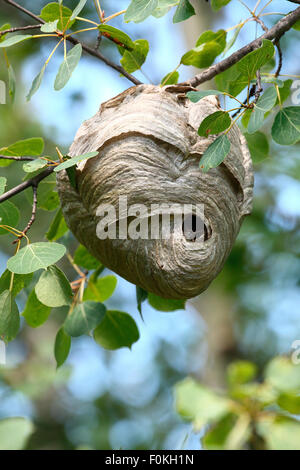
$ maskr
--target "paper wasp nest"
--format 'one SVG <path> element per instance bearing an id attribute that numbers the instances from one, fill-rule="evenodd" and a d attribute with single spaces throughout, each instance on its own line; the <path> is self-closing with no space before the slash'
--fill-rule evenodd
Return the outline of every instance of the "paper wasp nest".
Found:
<path id="1" fill-rule="evenodd" d="M 251 212 L 253 179 L 251 159 L 244 138 L 235 125 L 228 134 L 231 144 L 230 152 L 221 165 L 204 173 L 199 168 L 199 161 L 206 148 L 216 137 L 201 138 L 197 132 L 200 123 L 208 115 L 220 109 L 217 98 L 212 96 L 200 100 L 197 104 L 193 104 L 173 87 L 158 87 L 150 85 L 141 85 L 131 88 L 102 105 L 98 113 L 82 124 L 70 149 L 69 156 L 75 156 L 98 150 L 98 156 L 77 164 L 77 191 L 70 184 L 66 171 L 58 172 L 58 189 L 66 222 L 79 241 L 106 266 L 126 279 L 150 292 L 166 298 L 190 298 L 204 291 L 221 270 L 231 250 L 244 216 Z M 152 204 L 204 204 L 204 229 L 201 243 L 187 237 L 182 225 L 174 224 L 169 238 L 149 239 L 115 238 L 99 239 L 96 232 L 100 219 L 98 207 L 104 204 L 111 204 L 118 209 L 119 196 L 127 196 L 127 205 L 143 204 L 150 210 Z M 116 212 L 117 226 L 124 215 Z M 128 225 L 133 218 L 128 216 Z"/>

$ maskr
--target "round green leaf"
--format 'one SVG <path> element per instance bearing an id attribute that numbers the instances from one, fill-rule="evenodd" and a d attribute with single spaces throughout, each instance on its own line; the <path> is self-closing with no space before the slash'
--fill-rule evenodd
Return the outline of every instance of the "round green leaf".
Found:
<path id="1" fill-rule="evenodd" d="M 277 143 L 281 145 L 292 145 L 300 140 L 300 106 L 292 106 L 281 109 L 276 116 L 272 128 L 272 134 L 273 140 Z"/>
<path id="2" fill-rule="evenodd" d="M 133 21 L 137 23 L 144 21 L 147 17 L 151 15 L 158 5 L 158 0 L 132 0 L 124 16 L 124 21 L 127 22 Z"/>
<path id="3" fill-rule="evenodd" d="M 54 266 L 49 266 L 41 275 L 37 284 L 35 287 L 35 292 L 38 299 L 41 303 L 49 307 L 59 307 L 65 305 L 69 305 L 72 298 L 72 290 L 69 282 L 64 274 L 58 267 Z"/>
<path id="4" fill-rule="evenodd" d="M 132 344 L 139 339 L 139 332 L 136 324 L 132 317 L 126 313 L 118 311 L 107 311 L 104 318 L 94 331 L 94 340 L 105 349 L 114 350 L 124 347 L 131 348 Z"/>
<path id="5" fill-rule="evenodd" d="M 7 267 L 10 271 L 19 274 L 27 274 L 49 266 L 55 263 L 64 256 L 66 249 L 63 245 L 51 242 L 39 242 L 37 243 L 29 244 L 25 247 L 21 249 L 18 253 L 8 260 Z"/>
<path id="6" fill-rule="evenodd" d="M 45 167 L 47 165 L 47 161 L 41 158 L 38 158 L 34 160 L 23 164 L 23 169 L 24 171 L 29 173 L 34 172 Z"/>
<path id="7" fill-rule="evenodd" d="M 218 134 L 226 130 L 231 124 L 231 120 L 230 115 L 226 112 L 222 111 L 218 111 L 213 113 L 205 118 L 202 122 L 198 130 L 198 134 L 205 137 L 211 134 Z"/>
<path id="8" fill-rule="evenodd" d="M 87 334 L 97 326 L 101 321 L 105 315 L 106 309 L 104 305 L 98 302 L 86 301 L 75 306 L 65 321 L 64 326 L 66 333 L 73 337 L 77 337 L 82 335 Z"/>
<path id="9" fill-rule="evenodd" d="M 99 302 L 103 302 L 112 296 L 117 284 L 117 280 L 116 276 L 110 275 L 100 278 L 95 281 L 90 281 L 84 293 L 83 300 L 94 300 Z"/>

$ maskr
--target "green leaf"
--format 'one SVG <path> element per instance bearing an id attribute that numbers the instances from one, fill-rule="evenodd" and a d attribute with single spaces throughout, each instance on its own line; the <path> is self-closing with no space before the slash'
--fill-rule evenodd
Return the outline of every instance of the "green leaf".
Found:
<path id="1" fill-rule="evenodd" d="M 232 413 L 229 413 L 220 420 L 210 429 L 208 431 L 203 438 L 203 447 L 207 450 L 241 450 L 248 440 L 251 435 L 250 416 L 245 412 L 238 416 Z"/>
<path id="2" fill-rule="evenodd" d="M 69 305 L 71 301 L 72 297 L 72 290 L 70 284 L 65 275 L 57 266 L 52 265 L 47 268 L 41 275 L 38 282 L 35 287 L 35 292 L 37 297 L 40 302 L 49 307 L 59 307 L 65 305 Z"/>
<path id="3" fill-rule="evenodd" d="M 94 328 L 98 326 L 105 316 L 106 308 L 102 303 L 90 301 L 86 301 L 75 306 L 75 307 L 68 315 L 65 321 L 64 326 L 66 333 L 73 337 L 77 337 L 85 334 L 89 334 Z"/>
<path id="4" fill-rule="evenodd" d="M 8 70 L 8 83 L 9 93 L 11 100 L 11 101 L 13 104 L 15 99 L 16 85 L 16 78 L 15 73 L 13 68 L 10 63 Z"/>
<path id="5" fill-rule="evenodd" d="M 77 190 L 77 181 L 76 170 L 75 166 L 74 166 L 67 168 L 66 171 L 69 181 L 72 187 L 76 190 Z"/>
<path id="6" fill-rule="evenodd" d="M 202 99 L 203 98 L 207 96 L 216 95 L 214 96 L 220 95 L 223 93 L 217 90 L 202 90 L 196 92 L 194 91 L 188 92 L 186 95 L 189 100 L 194 103 L 196 103 Z"/>
<path id="7" fill-rule="evenodd" d="M 87 287 L 84 292 L 83 300 L 93 300 L 99 302 L 103 302 L 110 298 L 115 290 L 117 283 L 117 279 L 114 275 L 110 275 L 100 278 L 94 282 L 90 280 Z"/>
<path id="8" fill-rule="evenodd" d="M 177 71 L 173 71 L 165 75 L 161 81 L 161 85 L 164 86 L 170 85 L 177 84 L 179 79 L 179 72 Z"/>
<path id="9" fill-rule="evenodd" d="M 211 6 L 213 10 L 213 11 L 217 11 L 221 9 L 223 7 L 227 5 L 231 0 L 211 0 Z"/>
<path id="10" fill-rule="evenodd" d="M 44 142 L 42 138 L 31 138 L 19 141 L 7 147 L 0 148 L 0 154 L 7 156 L 39 156 L 43 152 L 44 148 Z"/>
<path id="11" fill-rule="evenodd" d="M 299 393 L 300 387 L 300 365 L 294 365 L 288 357 L 275 357 L 268 365 L 265 371 L 265 380 L 273 386 L 273 387 L 281 392 L 289 393 L 290 392 Z"/>
<path id="12" fill-rule="evenodd" d="M 11 27 L 10 23 L 6 23 L 1 26 L 0 27 L 0 31 L 2 31 L 2 32 L 11 28 Z M 0 38 L 0 42 L 4 41 L 4 40 L 8 33 L 1 35 Z"/>
<path id="13" fill-rule="evenodd" d="M 1 176 L 0 179 L 0 195 L 2 195 L 5 191 L 7 180 L 7 178 Z"/>
<path id="14" fill-rule="evenodd" d="M 0 450 L 21 450 L 25 448 L 28 440 L 31 435 L 34 431 L 34 427 L 31 421 L 25 418 L 8 418 L 0 421 Z"/>
<path id="15" fill-rule="evenodd" d="M 65 169 L 69 168 L 75 165 L 81 161 L 85 160 L 98 156 L 98 152 L 90 152 L 85 154 L 73 157 L 67 160 L 59 165 L 55 167 L 54 172 L 58 172 Z"/>
<path id="16" fill-rule="evenodd" d="M 223 56 L 224 55 L 232 48 L 236 41 L 241 30 L 243 26 L 241 24 L 240 26 L 236 28 L 234 33 L 231 39 L 227 43 L 225 48 L 223 52 Z"/>
<path id="17" fill-rule="evenodd" d="M 158 0 L 158 5 L 156 9 L 152 12 L 152 15 L 156 18 L 160 18 L 167 14 L 170 9 L 174 6 L 178 5 L 179 1 L 180 0 Z"/>
<path id="18" fill-rule="evenodd" d="M 292 145 L 300 140 L 300 106 L 292 106 L 281 109 L 276 116 L 272 128 L 272 137 L 275 142 L 281 145 Z"/>
<path id="19" fill-rule="evenodd" d="M 57 365 L 57 369 L 58 368 L 63 365 L 67 358 L 68 357 L 71 346 L 71 340 L 70 336 L 66 334 L 63 327 L 61 327 L 56 336 L 54 349 L 54 353 Z"/>
<path id="20" fill-rule="evenodd" d="M 15 255 L 8 260 L 7 267 L 10 271 L 19 274 L 28 274 L 43 268 L 45 269 L 49 266 L 55 263 L 64 256 L 66 249 L 63 245 L 52 242 L 40 242 L 29 244 L 23 248 Z"/>
<path id="21" fill-rule="evenodd" d="M 202 121 L 200 126 L 198 130 L 198 134 L 205 137 L 211 134 L 218 134 L 226 130 L 231 124 L 231 120 L 230 116 L 227 112 L 223 111 L 218 111 L 208 116 Z"/>
<path id="22" fill-rule="evenodd" d="M 54 89 L 57 91 L 61 90 L 67 83 L 71 77 L 73 72 L 77 66 L 80 60 L 82 52 L 82 48 L 81 44 L 77 44 L 70 50 L 68 52 L 64 60 L 60 66 L 58 73 L 56 77 L 54 85 Z"/>
<path id="23" fill-rule="evenodd" d="M 46 238 L 50 241 L 55 241 L 60 238 L 67 232 L 68 228 L 62 213 L 62 209 L 60 208 L 52 221 L 52 222 L 47 233 L 46 234 Z"/>
<path id="24" fill-rule="evenodd" d="M 238 70 L 244 75 L 248 77 L 248 79 L 252 79 L 256 72 L 258 70 L 265 64 L 273 57 L 275 51 L 273 43 L 269 40 L 264 39 L 262 42 L 262 46 L 248 54 L 236 64 Z"/>
<path id="25" fill-rule="evenodd" d="M 107 37 L 108 36 L 109 36 L 114 39 L 118 42 L 120 46 L 123 45 L 127 48 L 131 50 L 135 49 L 134 48 L 134 44 L 130 37 L 127 34 L 120 30 L 116 28 L 109 25 L 100 25 L 98 28 L 103 35 Z"/>
<path id="26" fill-rule="evenodd" d="M 132 73 L 141 68 L 147 57 L 149 50 L 149 44 L 147 40 L 143 39 L 138 40 L 134 41 L 134 49 L 131 51 L 125 50 L 122 48 L 118 48 L 123 50 L 122 54 L 123 56 L 120 62 L 123 67 L 128 73 Z"/>
<path id="27" fill-rule="evenodd" d="M 275 87 L 269 87 L 260 97 L 255 105 L 250 117 L 250 120 L 248 126 L 248 133 L 252 134 L 258 131 L 262 125 L 265 117 L 265 113 L 269 111 L 274 107 L 277 100 L 277 93 Z"/>
<path id="28" fill-rule="evenodd" d="M 179 4 L 174 15 L 173 19 L 173 23 L 176 23 L 184 21 L 196 14 L 194 9 L 192 5 L 190 4 L 189 0 L 180 0 Z"/>
<path id="29" fill-rule="evenodd" d="M 11 36 L 6 39 L 5 40 L 0 42 L 0 48 L 7 48 L 24 41 L 32 38 L 32 35 L 14 35 L 16 36 Z"/>
<path id="30" fill-rule="evenodd" d="M 281 104 L 282 104 L 287 100 L 290 95 L 291 89 L 292 83 L 293 85 L 293 80 L 289 79 L 283 82 L 283 86 L 281 87 L 279 87 L 279 92 Z M 280 104 L 279 103 L 279 101 L 277 97 L 276 105 Z"/>
<path id="31" fill-rule="evenodd" d="M 26 304 L 25 309 L 22 314 L 26 320 L 27 324 L 33 328 L 36 328 L 42 325 L 48 318 L 51 312 L 51 308 L 46 306 L 40 302 L 36 296 L 34 289 L 29 295 Z"/>
<path id="32" fill-rule="evenodd" d="M 289 418 L 278 416 L 264 416 L 260 417 L 256 427 L 258 433 L 265 441 L 269 450 L 300 450 L 300 423 L 297 421 Z"/>
<path id="33" fill-rule="evenodd" d="M 32 274 L 23 275 L 15 274 L 14 277 L 13 281 L 12 296 L 14 297 L 25 287 L 30 283 L 32 278 Z M 1 293 L 6 290 L 9 290 L 12 273 L 8 270 L 6 269 L 0 278 L 0 293 Z"/>
<path id="34" fill-rule="evenodd" d="M 155 309 L 161 311 L 167 312 L 172 311 L 183 309 L 185 309 L 185 300 L 178 300 L 168 299 L 162 298 L 154 294 L 150 293 L 148 293 L 148 301 L 151 306 Z"/>
<path id="35" fill-rule="evenodd" d="M 198 68 L 204 68 L 210 66 L 214 61 L 217 56 L 222 53 L 226 45 L 226 33 L 224 30 L 220 30 L 216 32 L 210 31 L 205 31 L 198 39 L 194 48 L 183 55 L 181 59 L 181 63 L 185 65 L 192 65 Z"/>
<path id="36" fill-rule="evenodd" d="M 142 318 L 142 303 L 147 300 L 148 296 L 148 292 L 142 288 L 138 286 L 136 286 L 136 293 L 137 307 L 140 314 Z"/>
<path id="37" fill-rule="evenodd" d="M 90 270 L 97 269 L 101 264 L 96 258 L 92 256 L 88 250 L 82 245 L 79 245 L 74 254 L 74 263 L 88 270 Z"/>
<path id="38" fill-rule="evenodd" d="M 9 201 L 5 201 L 0 204 L 0 225 L 7 225 L 11 227 L 15 227 L 17 226 L 19 221 L 20 213 L 18 209 L 14 204 Z M 9 234 L 9 232 L 3 228 L 0 228 L 0 235 L 5 235 Z"/>
<path id="39" fill-rule="evenodd" d="M 56 32 L 58 28 L 58 19 L 51 21 L 46 23 L 41 26 L 41 31 L 45 33 L 49 33 Z"/>
<path id="40" fill-rule="evenodd" d="M 19 330 L 20 326 L 20 318 L 18 308 L 16 303 L 9 290 L 5 290 L 0 296 L 0 338 L 6 342 L 13 340 L 16 336 Z"/>
<path id="41" fill-rule="evenodd" d="M 23 170 L 26 172 L 30 173 L 38 170 L 43 168 L 47 165 L 47 161 L 46 160 L 41 158 L 38 158 L 34 160 L 23 164 Z"/>
<path id="42" fill-rule="evenodd" d="M 300 413 L 300 396 L 298 395 L 294 395 L 283 393 L 282 393 L 277 400 L 277 404 L 283 409 L 287 411 L 292 414 L 299 415 Z"/>
<path id="43" fill-rule="evenodd" d="M 247 361 L 235 361 L 228 366 L 227 373 L 227 377 L 228 383 L 232 386 L 243 384 L 248 382 L 254 379 L 257 374 L 257 367 L 254 363 Z"/>
<path id="44" fill-rule="evenodd" d="M 94 338 L 96 342 L 106 349 L 113 350 L 125 347 L 131 348 L 132 344 L 139 339 L 139 332 L 135 322 L 131 316 L 124 312 L 113 310 L 115 311 L 107 311 L 104 318 L 94 331 Z"/>
<path id="45" fill-rule="evenodd" d="M 152 14 L 158 5 L 158 0 L 132 0 L 126 12 L 124 17 L 124 21 L 127 22 L 134 21 L 135 23 L 139 23 L 143 21 Z"/>
<path id="46" fill-rule="evenodd" d="M 58 30 L 64 30 L 68 26 L 69 29 L 73 25 L 74 21 L 70 21 L 73 12 L 67 7 L 57 4 L 53 2 L 46 5 L 42 10 L 40 16 L 46 23 L 53 22 L 58 19 Z"/>
<path id="47" fill-rule="evenodd" d="M 188 378 L 177 384 L 175 388 L 175 400 L 177 412 L 184 418 L 188 420 L 192 420 L 196 430 L 200 430 L 203 426 L 219 420 L 229 412 L 231 407 L 230 401 L 212 392 L 191 378 Z"/>
<path id="48" fill-rule="evenodd" d="M 209 169 L 217 167 L 226 157 L 230 151 L 231 145 L 227 135 L 221 135 L 211 144 L 209 146 L 206 150 L 201 158 L 199 166 L 205 172 L 209 171 Z"/>
<path id="49" fill-rule="evenodd" d="M 244 88 L 248 86 L 249 82 L 247 75 L 242 74 L 238 69 L 237 64 L 236 64 L 225 71 L 217 75 L 215 79 L 217 86 L 220 91 L 228 93 L 236 97 Z"/>
<path id="50" fill-rule="evenodd" d="M 244 133 L 245 137 L 247 141 L 248 146 L 251 156 L 252 159 L 255 164 L 259 163 L 264 160 L 269 156 L 269 143 L 267 138 L 266 135 L 261 132 L 257 132 L 253 134 Z"/>
<path id="51" fill-rule="evenodd" d="M 84 7 L 87 2 L 87 0 L 80 0 L 78 4 L 74 10 L 71 16 L 71 20 L 75 20 L 75 19 L 80 13 Z"/>
<path id="52" fill-rule="evenodd" d="M 30 90 L 26 97 L 27 101 L 31 101 L 30 100 L 32 97 L 38 90 L 41 84 L 44 74 L 46 67 L 46 65 L 44 65 L 39 73 L 34 79 L 31 86 Z"/>

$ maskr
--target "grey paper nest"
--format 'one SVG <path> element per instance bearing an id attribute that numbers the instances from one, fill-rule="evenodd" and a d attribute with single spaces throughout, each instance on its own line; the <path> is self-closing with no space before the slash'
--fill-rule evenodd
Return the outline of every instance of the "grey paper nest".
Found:
<path id="1" fill-rule="evenodd" d="M 231 250 L 244 216 L 250 213 L 252 202 L 253 176 L 251 160 L 244 137 L 235 125 L 228 134 L 232 150 L 221 165 L 204 173 L 199 168 L 199 160 L 207 147 L 216 137 L 203 138 L 198 135 L 197 130 L 202 120 L 208 115 L 220 109 L 217 98 L 212 96 L 205 98 L 194 104 L 176 92 L 171 93 L 170 89 L 147 85 L 140 85 L 131 88 L 102 105 L 98 113 L 82 124 L 70 149 L 70 157 L 98 150 L 99 156 L 77 164 L 77 191 L 71 186 L 66 171 L 58 172 L 58 189 L 66 222 L 79 241 L 106 266 L 126 279 L 150 292 L 166 298 L 185 299 L 193 297 L 204 291 L 221 270 Z M 172 203 L 189 204 L 204 204 L 205 241 L 199 244 L 187 239 L 182 231 L 176 229 L 169 239 L 101 240 L 96 236 L 96 228 L 99 218 L 96 214 L 99 205 L 109 203 L 117 206 L 120 195 L 128 198 L 128 205 L 143 203 L 150 208 L 151 204 Z"/>

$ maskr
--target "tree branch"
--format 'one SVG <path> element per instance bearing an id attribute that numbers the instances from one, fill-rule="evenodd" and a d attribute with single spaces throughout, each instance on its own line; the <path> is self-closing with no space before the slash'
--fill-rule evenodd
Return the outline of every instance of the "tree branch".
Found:
<path id="1" fill-rule="evenodd" d="M 36 218 L 37 206 L 37 194 L 38 184 L 34 184 L 32 185 L 33 193 L 33 197 L 32 212 L 31 217 L 28 223 L 22 232 L 22 234 L 18 236 L 18 240 L 19 239 L 23 238 L 31 227 L 34 222 Z"/>
<path id="2" fill-rule="evenodd" d="M 195 87 L 213 78 L 217 75 L 231 67 L 252 51 L 260 47 L 263 39 L 267 39 L 271 40 L 275 39 L 278 41 L 282 36 L 287 31 L 300 19 L 300 6 L 298 8 L 283 18 L 273 27 L 264 34 L 258 38 L 234 53 L 227 58 L 212 66 L 197 75 L 193 78 L 185 82 L 184 85 L 189 85 Z M 300 4 L 300 0 L 296 3 Z"/>
<path id="3" fill-rule="evenodd" d="M 0 159 L 12 160 L 17 161 L 33 161 L 34 159 L 35 158 L 23 156 L 8 156 L 0 155 Z"/>
<path id="4" fill-rule="evenodd" d="M 4 34 L 17 32 L 20 31 L 31 30 L 35 29 L 39 29 L 42 25 L 43 24 L 39 24 L 35 25 L 30 25 L 18 27 L 14 27 L 9 29 L 0 31 L 0 37 L 4 35 Z"/>
<path id="5" fill-rule="evenodd" d="M 32 178 L 26 181 L 6 192 L 2 195 L 0 197 L 0 203 L 1 203 L 18 194 L 23 191 L 29 187 L 37 187 L 40 182 L 51 174 L 54 170 L 55 166 L 51 166 L 39 174 Z"/>
<path id="6" fill-rule="evenodd" d="M 136 78 L 132 75 L 127 72 L 123 67 L 115 63 L 109 59 L 104 56 L 103 54 L 96 50 L 83 43 L 71 36 L 68 36 L 66 40 L 75 45 L 81 44 L 82 48 L 84 51 L 100 60 L 110 67 L 117 71 L 126 77 L 130 81 L 136 85 L 143 83 Z M 3 0 L 4 2 L 17 9 L 29 16 L 38 22 L 43 24 L 46 22 L 33 13 L 17 3 L 13 0 Z"/>

